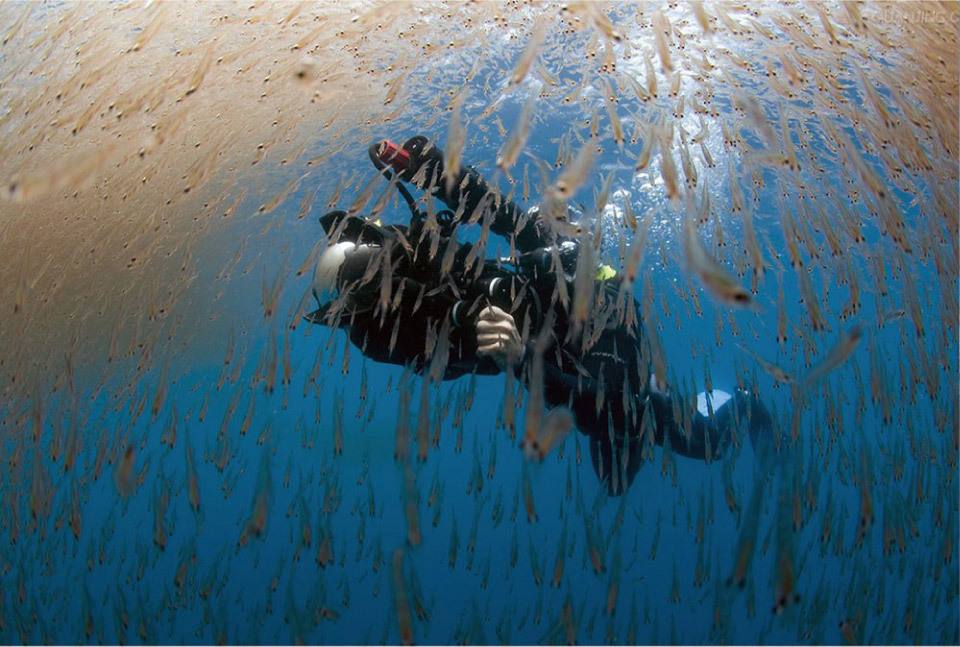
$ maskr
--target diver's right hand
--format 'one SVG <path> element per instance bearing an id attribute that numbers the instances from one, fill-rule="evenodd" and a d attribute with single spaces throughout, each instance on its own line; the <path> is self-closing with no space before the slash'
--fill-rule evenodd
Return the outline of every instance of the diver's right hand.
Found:
<path id="1" fill-rule="evenodd" d="M 478 356 L 489 355 L 503 369 L 514 366 L 522 360 L 524 349 L 517 326 L 512 315 L 495 306 L 488 306 L 480 312 L 476 327 L 478 347 Z"/>

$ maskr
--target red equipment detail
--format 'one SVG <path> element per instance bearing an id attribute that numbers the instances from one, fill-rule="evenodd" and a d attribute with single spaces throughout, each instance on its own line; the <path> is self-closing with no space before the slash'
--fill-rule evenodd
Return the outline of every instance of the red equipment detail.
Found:
<path id="1" fill-rule="evenodd" d="M 402 173 L 409 169 L 410 153 L 400 146 L 389 140 L 383 140 L 378 147 L 378 157 L 380 161 L 391 166 L 396 172 Z"/>

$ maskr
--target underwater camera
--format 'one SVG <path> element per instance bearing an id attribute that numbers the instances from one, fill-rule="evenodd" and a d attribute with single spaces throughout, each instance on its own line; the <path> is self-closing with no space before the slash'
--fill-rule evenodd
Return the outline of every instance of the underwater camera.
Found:
<path id="1" fill-rule="evenodd" d="M 494 261 L 486 261 L 485 266 L 480 278 L 468 284 L 460 300 L 454 304 L 451 311 L 452 323 L 458 327 L 474 327 L 480 311 L 489 306 L 498 307 L 512 316 L 522 336 L 540 329 L 543 324 L 543 309 L 540 295 L 530 277 L 502 268 Z"/>

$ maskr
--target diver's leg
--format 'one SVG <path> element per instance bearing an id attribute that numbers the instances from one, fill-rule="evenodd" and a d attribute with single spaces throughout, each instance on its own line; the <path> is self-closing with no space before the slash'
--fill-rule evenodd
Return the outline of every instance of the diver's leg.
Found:
<path id="1" fill-rule="evenodd" d="M 685 403 L 676 400 L 668 393 L 650 391 L 647 401 L 653 412 L 655 424 L 655 443 L 662 446 L 668 441 L 673 452 L 689 458 L 706 459 L 708 446 L 713 450 L 720 442 L 720 434 L 716 424 L 716 418 L 709 418 L 697 412 L 688 412 L 683 410 Z M 710 457 L 714 458 L 714 451 L 710 451 Z"/>
<path id="2" fill-rule="evenodd" d="M 607 437 L 595 436 L 591 435 L 589 440 L 591 461 L 598 478 L 605 486 L 610 496 L 619 496 L 627 492 L 641 466 L 641 458 L 640 443 L 636 438 L 625 441 L 612 441 Z"/>
<path id="3" fill-rule="evenodd" d="M 757 394 L 746 391 L 737 390 L 734 395 L 734 406 L 730 408 L 730 428 L 735 430 L 746 429 L 755 453 L 759 461 L 764 462 L 771 458 L 775 454 L 776 450 L 772 416 Z"/>
<path id="4" fill-rule="evenodd" d="M 689 412 L 689 421 L 676 420 L 674 403 L 669 396 L 651 393 L 650 399 L 654 410 L 657 427 L 655 436 L 657 444 L 663 444 L 665 437 L 669 436 L 671 447 L 678 454 L 695 459 L 718 458 L 731 443 L 740 443 L 744 435 L 748 435 L 759 457 L 765 459 L 767 451 L 773 449 L 772 419 L 766 408 L 756 395 L 738 389 L 732 394 L 718 390 L 713 390 L 709 402 L 705 393 L 698 394 L 698 407 L 696 411 Z"/>
<path id="5" fill-rule="evenodd" d="M 589 438 L 589 445 L 591 461 L 595 472 L 600 482 L 606 486 L 612 495 L 613 486 L 611 479 L 612 466 L 613 462 L 612 457 L 612 445 L 608 439 L 591 436 Z"/>

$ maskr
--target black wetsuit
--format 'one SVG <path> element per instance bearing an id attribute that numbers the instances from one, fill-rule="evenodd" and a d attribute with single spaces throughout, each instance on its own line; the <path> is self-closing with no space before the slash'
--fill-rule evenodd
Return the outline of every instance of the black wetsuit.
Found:
<path id="1" fill-rule="evenodd" d="M 490 375 L 500 373 L 499 366 L 490 358 L 477 356 L 476 334 L 471 328 L 453 325 L 452 311 L 474 279 L 463 271 L 471 248 L 469 244 L 459 245 L 451 238 L 440 238 L 431 260 L 431 238 L 423 234 L 421 222 L 409 226 L 372 226 L 341 211 L 328 213 L 321 220 L 333 243 L 347 240 L 358 245 L 357 251 L 349 255 L 340 271 L 341 293 L 339 298 L 307 316 L 313 322 L 345 328 L 352 342 L 366 356 L 378 362 L 409 366 L 419 374 L 434 369 L 437 379 L 449 380 L 471 373 Z M 439 264 L 451 245 L 457 245 L 449 273 L 441 274 Z M 442 349 L 432 348 L 435 341 L 448 340 Z M 446 351 L 441 357 L 438 350 Z"/>
<path id="2" fill-rule="evenodd" d="M 730 442 L 735 429 L 746 429 L 753 437 L 769 428 L 771 419 L 756 397 L 739 391 L 709 418 L 687 410 L 690 405 L 649 388 L 651 358 L 635 303 L 619 299 L 620 280 L 597 281 L 594 313 L 581 335 L 569 336 L 570 314 L 556 299 L 557 281 L 574 269 L 556 254 L 558 240 L 547 225 L 493 191 L 473 168 L 463 167 L 451 183 L 444 179 L 442 155 L 420 136 L 403 144 L 411 156 L 411 168 L 400 177 L 433 194 L 450 208 L 451 225 L 475 221 L 509 240 L 521 259 L 517 276 L 488 261 L 482 268 L 467 265 L 473 247 L 441 236 L 438 241 L 423 233 L 422 222 L 408 228 L 378 227 L 381 246 L 390 250 L 392 294 L 402 282 L 405 287 L 397 312 L 380 319 L 369 306 L 364 314 L 355 310 L 341 318 L 341 325 L 349 325 L 351 339 L 367 356 L 380 361 L 410 365 L 420 372 L 433 371 L 437 378 L 450 379 L 466 373 L 493 374 L 500 371 L 492 359 L 476 357 L 475 327 L 468 322 L 490 298 L 491 278 L 508 277 L 510 298 L 504 298 L 504 282 L 498 282 L 501 307 L 513 313 L 526 345 L 524 362 L 516 373 L 530 385 L 531 363 L 542 361 L 544 401 L 549 407 L 566 406 L 572 410 L 578 430 L 589 438 L 592 465 L 611 494 L 621 494 L 628 488 L 643 461 L 646 445 L 669 443 L 675 453 L 694 458 L 716 458 Z M 363 268 L 344 268 L 341 275 L 375 277 L 364 285 L 382 287 L 383 270 L 370 271 L 371 266 L 383 260 L 354 260 Z M 442 338 L 449 331 L 449 352 L 431 351 L 430 338 Z M 402 321 L 402 336 L 390 349 L 393 327 Z M 547 349 L 538 355 L 535 340 L 541 335 Z M 445 264 L 441 261 L 449 251 L 452 255 Z"/>

